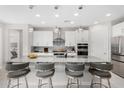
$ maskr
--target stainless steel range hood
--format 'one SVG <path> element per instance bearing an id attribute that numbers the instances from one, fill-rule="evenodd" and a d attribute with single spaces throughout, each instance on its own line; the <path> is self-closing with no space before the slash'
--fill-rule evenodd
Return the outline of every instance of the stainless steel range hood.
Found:
<path id="1" fill-rule="evenodd" d="M 57 37 L 59 38 L 55 38 L 53 41 L 53 45 L 65 45 L 65 40 L 61 38 Z"/>
<path id="2" fill-rule="evenodd" d="M 61 29 L 56 27 L 55 32 L 54 30 L 54 34 L 53 45 L 63 45 L 64 47 L 65 43 L 64 36 L 64 32 L 61 31 Z"/>
<path id="3" fill-rule="evenodd" d="M 53 44 L 54 50 L 53 48 L 54 55 L 59 56 L 64 56 L 65 52 L 66 52 L 65 43 L 65 38 L 64 40 L 65 36 L 65 33 L 63 31 L 62 32 L 60 28 L 59 28 L 55 29 L 55 31 L 53 33 L 54 39 L 53 40 Z"/>

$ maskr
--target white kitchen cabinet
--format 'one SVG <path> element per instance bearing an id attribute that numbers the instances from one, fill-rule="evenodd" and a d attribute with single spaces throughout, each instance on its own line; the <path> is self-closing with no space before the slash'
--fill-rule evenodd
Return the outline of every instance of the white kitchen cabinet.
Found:
<path id="1" fill-rule="evenodd" d="M 76 31 L 65 31 L 65 46 L 75 46 L 76 44 Z"/>
<path id="2" fill-rule="evenodd" d="M 112 27 L 112 37 L 123 36 L 124 36 L 124 22 L 120 22 L 122 23 L 117 24 Z"/>
<path id="3" fill-rule="evenodd" d="M 76 42 L 79 43 L 84 42 L 82 43 L 87 43 L 88 41 L 88 30 L 83 30 L 81 31 L 76 31 Z"/>
<path id="4" fill-rule="evenodd" d="M 124 63 L 122 62 L 117 61 L 113 60 L 112 61 L 113 65 L 113 69 L 112 72 L 122 77 L 124 77 Z"/>
<path id="5" fill-rule="evenodd" d="M 33 46 L 53 46 L 53 31 L 34 31 L 33 34 Z"/>

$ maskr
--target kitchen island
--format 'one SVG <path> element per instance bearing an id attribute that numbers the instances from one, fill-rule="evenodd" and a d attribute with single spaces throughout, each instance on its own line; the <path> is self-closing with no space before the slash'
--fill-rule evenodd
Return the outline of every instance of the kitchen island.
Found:
<path id="1" fill-rule="evenodd" d="M 48 62 L 59 63 L 74 62 L 85 62 L 83 63 L 87 62 L 85 63 L 89 62 L 87 63 L 92 62 L 107 62 L 99 58 L 92 56 L 82 57 L 84 56 L 68 56 L 67 58 L 63 57 L 59 56 L 61 57 L 53 56 L 41 56 L 33 59 L 32 59 L 28 57 L 25 57 L 13 59 L 12 59 L 7 62 L 29 62 L 33 63 L 40 62 Z"/>

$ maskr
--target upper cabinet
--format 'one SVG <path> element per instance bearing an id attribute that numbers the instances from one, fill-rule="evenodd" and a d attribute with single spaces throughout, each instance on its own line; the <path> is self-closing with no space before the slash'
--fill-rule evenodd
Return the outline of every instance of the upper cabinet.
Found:
<path id="1" fill-rule="evenodd" d="M 65 31 L 65 46 L 75 46 L 76 44 L 76 31 Z"/>
<path id="2" fill-rule="evenodd" d="M 65 46 L 74 46 L 78 43 L 81 43 L 86 42 L 84 43 L 88 42 L 88 30 L 85 30 L 81 31 L 65 31 L 64 35 L 65 37 Z M 33 35 L 33 40 L 32 38 L 33 42 L 33 46 L 53 46 L 53 31 L 34 31 L 32 37 Z"/>
<path id="3" fill-rule="evenodd" d="M 89 31 L 87 30 L 84 30 L 80 31 L 65 31 L 65 46 L 74 46 L 78 43 L 87 43 L 88 41 L 88 35 Z"/>
<path id="4" fill-rule="evenodd" d="M 112 27 L 112 37 L 123 36 L 124 36 L 124 22 L 120 22 L 122 23 L 117 24 Z"/>
<path id="5" fill-rule="evenodd" d="M 80 42 L 84 43 L 87 43 L 88 41 L 88 32 L 90 31 L 86 30 L 81 30 L 83 31 L 76 31 L 76 42 L 78 43 L 82 43 Z"/>
<path id="6" fill-rule="evenodd" d="M 53 46 L 53 31 L 34 31 L 33 34 L 33 46 Z"/>

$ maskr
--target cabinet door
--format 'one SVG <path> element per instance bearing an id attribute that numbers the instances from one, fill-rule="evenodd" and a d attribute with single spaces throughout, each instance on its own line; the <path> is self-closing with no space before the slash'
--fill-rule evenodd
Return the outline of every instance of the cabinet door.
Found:
<path id="1" fill-rule="evenodd" d="M 88 42 L 88 30 L 83 30 L 81 31 L 76 31 L 76 39 L 77 43 L 86 42 Z"/>
<path id="2" fill-rule="evenodd" d="M 53 46 L 53 32 L 51 31 L 34 31 L 33 34 L 33 46 Z"/>
<path id="3" fill-rule="evenodd" d="M 113 65 L 113 69 L 112 72 L 118 74 L 119 74 L 119 70 L 120 66 L 119 62 L 112 60 Z"/>
<path id="4" fill-rule="evenodd" d="M 124 63 L 116 61 L 112 61 L 113 65 L 113 69 L 112 72 L 122 77 L 124 77 Z"/>
<path id="5" fill-rule="evenodd" d="M 118 63 L 120 64 L 119 70 L 119 74 L 120 76 L 124 77 L 124 63 L 120 63 L 122 62 Z"/>
<path id="6" fill-rule="evenodd" d="M 77 32 L 74 31 L 65 31 L 65 46 L 75 46 L 76 42 L 76 37 L 75 39 L 76 35 L 75 33 Z"/>

